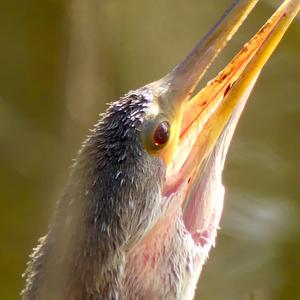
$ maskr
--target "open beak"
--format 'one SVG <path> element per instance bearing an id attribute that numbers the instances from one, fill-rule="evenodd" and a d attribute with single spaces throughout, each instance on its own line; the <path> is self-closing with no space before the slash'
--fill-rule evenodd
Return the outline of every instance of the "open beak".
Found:
<path id="1" fill-rule="evenodd" d="M 225 158 L 234 130 L 241 112 L 260 72 L 272 53 L 300 8 L 300 0 L 286 0 L 258 32 L 242 49 L 223 70 L 198 93 L 192 97 L 195 88 L 206 70 L 258 1 L 236 1 L 211 31 L 204 38 L 180 65 L 161 80 L 155 83 L 156 87 L 160 87 L 166 91 L 168 106 L 171 100 L 176 112 L 176 117 L 179 121 L 178 134 L 175 151 L 169 159 L 163 194 L 168 199 L 179 190 L 185 195 L 180 198 L 183 214 L 183 219 L 196 244 L 203 246 L 210 237 L 210 228 L 216 229 L 223 202 L 217 203 L 217 194 L 222 193 L 221 176 Z"/>

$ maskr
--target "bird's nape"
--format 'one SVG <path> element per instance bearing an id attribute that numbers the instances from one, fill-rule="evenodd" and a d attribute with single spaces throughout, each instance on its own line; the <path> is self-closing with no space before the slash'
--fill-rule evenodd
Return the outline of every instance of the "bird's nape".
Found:
<path id="1" fill-rule="evenodd" d="M 162 79 L 131 92 L 110 105 L 84 144 L 73 167 L 64 195 L 59 203 L 47 236 L 41 240 L 39 246 L 35 249 L 27 271 L 27 284 L 23 294 L 23 299 L 192 299 L 202 267 L 214 242 L 222 211 L 224 192 L 221 177 L 226 155 L 236 124 L 260 72 L 300 8 L 300 0 L 286 0 L 256 35 L 252 38 L 223 70 L 198 93 L 193 95 L 195 88 L 207 69 L 258 1 L 241 0 L 234 3 L 221 19 L 187 57 Z"/>

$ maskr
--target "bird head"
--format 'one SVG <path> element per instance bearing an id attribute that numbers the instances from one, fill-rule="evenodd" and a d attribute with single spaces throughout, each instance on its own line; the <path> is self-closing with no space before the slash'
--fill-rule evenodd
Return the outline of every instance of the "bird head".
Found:
<path id="1" fill-rule="evenodd" d="M 300 1 L 286 0 L 269 20 L 220 73 L 197 93 L 196 88 L 207 69 L 253 8 L 258 0 L 241 0 L 234 3 L 215 26 L 196 46 L 189 55 L 168 74 L 161 79 L 129 93 L 109 106 L 83 146 L 73 168 L 71 179 L 62 202 L 65 209 L 59 210 L 54 223 L 48 236 L 49 243 L 55 239 L 55 231 L 72 232 L 72 248 L 76 248 L 72 276 L 77 278 L 75 291 L 81 285 L 88 295 L 107 295 L 102 299 L 119 299 L 121 294 L 126 299 L 192 299 L 203 264 L 215 239 L 223 206 L 224 190 L 221 179 L 225 159 L 231 139 L 241 113 L 260 72 L 299 9 Z M 64 250 L 65 256 L 70 256 L 70 250 Z M 61 233 L 62 240 L 67 236 Z M 80 236 L 81 244 L 76 243 Z M 69 249 L 60 245 L 60 249 Z M 71 214 L 72 206 L 76 207 Z"/>

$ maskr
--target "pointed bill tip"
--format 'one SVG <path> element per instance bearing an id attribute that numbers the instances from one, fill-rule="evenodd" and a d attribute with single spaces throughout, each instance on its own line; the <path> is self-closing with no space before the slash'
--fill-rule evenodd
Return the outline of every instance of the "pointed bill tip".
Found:
<path id="1" fill-rule="evenodd" d="M 171 93 L 173 99 L 180 102 L 192 93 L 194 89 L 209 67 L 221 50 L 225 47 L 227 43 L 237 31 L 256 4 L 257 4 L 258 0 L 236 0 L 226 11 L 219 20 L 205 36 L 199 42 L 183 61 L 176 66 L 172 71 L 156 83 L 156 85 L 161 86 L 169 93 Z"/>

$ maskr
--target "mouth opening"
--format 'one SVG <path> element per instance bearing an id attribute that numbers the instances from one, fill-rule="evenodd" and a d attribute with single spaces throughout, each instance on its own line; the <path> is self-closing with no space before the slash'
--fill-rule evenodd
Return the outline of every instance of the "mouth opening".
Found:
<path id="1" fill-rule="evenodd" d="M 221 182 L 221 176 L 230 141 L 241 113 L 251 91 L 262 68 L 279 42 L 292 20 L 299 10 L 299 4 L 292 0 L 287 0 L 248 43 L 241 50 L 217 77 L 185 104 L 183 116 L 177 148 L 172 161 L 167 167 L 166 178 L 162 194 L 167 198 L 180 190 L 182 194 L 180 198 L 181 203 L 183 220 L 187 230 L 191 235 L 196 245 L 204 246 L 212 244 L 217 230 L 223 205 L 224 189 Z"/>

